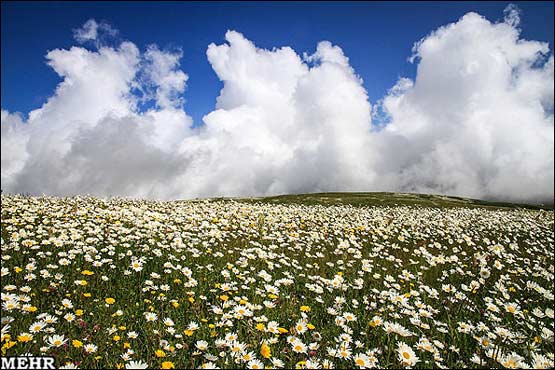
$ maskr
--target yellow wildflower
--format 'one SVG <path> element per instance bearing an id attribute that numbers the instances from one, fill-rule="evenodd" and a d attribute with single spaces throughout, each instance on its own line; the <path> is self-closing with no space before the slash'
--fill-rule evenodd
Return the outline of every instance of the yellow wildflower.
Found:
<path id="1" fill-rule="evenodd" d="M 271 357 L 271 350 L 269 346 L 265 343 L 263 343 L 260 350 L 260 353 L 263 357 L 267 359 Z"/>
<path id="2" fill-rule="evenodd" d="M 33 339 L 33 335 L 26 333 L 24 333 L 18 336 L 18 341 L 23 343 L 31 341 Z"/>

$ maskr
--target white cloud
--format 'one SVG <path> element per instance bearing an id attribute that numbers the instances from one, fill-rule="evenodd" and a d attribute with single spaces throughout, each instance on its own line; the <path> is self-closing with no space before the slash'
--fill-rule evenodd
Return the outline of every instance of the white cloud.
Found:
<path id="1" fill-rule="evenodd" d="M 151 49 L 143 55 L 132 42 L 123 42 L 117 48 L 101 47 L 95 52 L 81 47 L 73 47 L 68 50 L 55 49 L 47 53 L 48 63 L 63 80 L 58 86 L 55 94 L 40 108 L 30 112 L 28 120 L 23 122 L 18 115 L 2 110 L 2 189 L 6 191 L 40 194 L 69 195 L 84 193 L 99 195 L 121 195 L 164 198 L 180 196 L 172 187 L 173 171 L 182 166 L 173 153 L 187 134 L 192 121 L 184 111 L 164 106 L 172 102 L 174 91 L 183 92 L 187 76 L 181 71 L 175 71 L 178 65 L 173 54 Z M 149 83 L 157 91 L 163 108 L 139 112 L 137 108 L 137 98 L 131 93 L 143 64 L 153 78 Z"/>
<path id="2" fill-rule="evenodd" d="M 376 106 L 389 115 L 390 122 L 384 128 L 372 127 L 372 108 L 362 83 L 340 47 L 327 41 L 320 42 L 313 54 L 300 56 L 290 47 L 262 50 L 236 31 L 227 31 L 223 45 L 209 44 L 206 57 L 223 84 L 214 111 L 204 117 L 205 125 L 195 129 L 182 104 L 188 76 L 178 68 L 182 52 L 163 51 L 153 44 L 142 54 L 132 42 L 123 42 L 116 48 L 98 45 L 96 52 L 80 47 L 48 52 L 48 63 L 63 79 L 53 96 L 40 108 L 30 113 L 27 121 L 2 109 L 2 188 L 7 191 L 62 195 L 83 193 L 162 198 L 231 195 L 252 195 L 320 191 L 417 191 L 525 201 L 553 200 L 553 59 L 545 43 L 520 39 L 518 28 L 520 14 L 516 8 L 507 9 L 504 22 L 495 24 L 471 12 L 455 23 L 439 28 L 414 45 L 412 60 L 418 63 L 415 81 L 403 77 Z M 98 40 L 98 23 L 89 21 L 76 34 L 77 40 Z M 144 112 L 137 108 L 140 99 L 153 99 L 157 106 Z M 144 97 L 132 94 L 139 89 Z"/>
<path id="3" fill-rule="evenodd" d="M 549 52 L 547 44 L 520 39 L 515 22 L 493 24 L 477 14 L 469 12 L 456 23 L 445 26 L 433 32 L 415 45 L 414 54 L 419 60 L 416 79 L 413 83 L 402 82 L 404 88 L 384 98 L 384 107 L 391 117 L 391 123 L 378 135 L 382 156 L 380 161 L 384 176 L 392 186 L 413 191 L 440 192 L 478 197 L 526 201 L 553 199 L 553 56 L 542 68 L 533 67 Z"/>
<path id="4" fill-rule="evenodd" d="M 74 36 L 75 40 L 81 43 L 92 40 L 96 40 L 98 33 L 98 26 L 97 22 L 93 19 L 89 19 L 82 27 L 74 30 Z"/>
<path id="5" fill-rule="evenodd" d="M 518 27 L 520 23 L 520 16 L 521 12 L 519 8 L 514 4 L 510 4 L 503 10 L 504 16 L 504 22 L 512 27 Z"/>
<path id="6" fill-rule="evenodd" d="M 151 45 L 147 50 L 144 56 L 146 61 L 144 69 L 148 83 L 149 82 L 156 87 L 156 92 L 155 96 L 157 106 L 163 109 L 176 108 L 181 108 L 184 102 L 181 96 L 185 89 L 188 76 L 182 71 L 178 69 L 179 65 L 179 61 L 182 56 L 182 51 L 175 53 L 160 51 L 156 45 Z"/>
<path id="7" fill-rule="evenodd" d="M 27 143 L 29 138 L 28 130 L 19 114 L 8 114 L 10 113 L 2 109 L 1 114 L 1 159 L 1 179 L 2 189 L 17 189 L 15 182 L 17 175 L 24 167 L 29 156 L 26 150 Z"/>
<path id="8" fill-rule="evenodd" d="M 98 23 L 95 19 L 90 19 L 86 21 L 82 27 L 73 30 L 74 39 L 78 42 L 82 44 L 89 43 L 89 42 L 99 47 L 103 44 L 104 40 L 107 38 L 113 37 L 117 35 L 118 31 L 105 22 Z"/>
<path id="9" fill-rule="evenodd" d="M 319 43 L 315 54 L 307 58 L 317 64 L 311 68 L 290 48 L 286 47 L 270 51 L 259 49 L 237 32 L 230 31 L 226 35 L 227 44 L 209 46 L 207 53 L 210 62 L 224 86 L 217 100 L 217 109 L 205 117 L 206 128 L 201 136 L 202 146 L 207 152 L 198 168 L 210 168 L 205 174 L 196 173 L 197 188 L 191 194 L 211 195 L 236 194 L 242 195 L 338 189 L 355 190 L 369 183 L 372 172 L 366 164 L 368 159 L 357 155 L 364 151 L 369 138 L 370 122 L 370 106 L 360 80 L 354 73 L 341 49 L 326 42 Z M 197 149 L 186 147 L 186 151 L 192 156 Z"/>

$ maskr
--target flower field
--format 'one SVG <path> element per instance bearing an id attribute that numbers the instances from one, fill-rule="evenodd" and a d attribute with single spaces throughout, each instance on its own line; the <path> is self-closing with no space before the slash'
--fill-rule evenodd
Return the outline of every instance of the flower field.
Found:
<path id="1" fill-rule="evenodd" d="M 378 206 L 275 204 L 221 200 L 167 202 L 119 199 L 32 197 L 2 195 L 1 243 L 2 355 L 54 355 L 58 366 L 68 368 L 421 368 L 485 367 L 508 368 L 548 368 L 554 366 L 554 252 L 553 211 L 505 208 Z"/>

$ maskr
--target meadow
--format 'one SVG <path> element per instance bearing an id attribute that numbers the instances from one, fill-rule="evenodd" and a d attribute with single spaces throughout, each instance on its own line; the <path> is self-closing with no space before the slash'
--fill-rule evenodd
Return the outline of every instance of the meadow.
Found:
<path id="1" fill-rule="evenodd" d="M 554 364 L 554 214 L 552 210 L 447 197 L 401 194 L 338 193 L 253 199 L 219 199 L 171 202 L 85 197 L 62 198 L 2 195 L 1 234 L 2 356 L 50 355 L 61 368 L 249 368 L 552 368 Z"/>

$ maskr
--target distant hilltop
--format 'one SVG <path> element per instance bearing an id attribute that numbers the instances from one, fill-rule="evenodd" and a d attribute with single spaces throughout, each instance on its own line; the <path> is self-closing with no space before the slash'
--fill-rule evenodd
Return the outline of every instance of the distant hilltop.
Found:
<path id="1" fill-rule="evenodd" d="M 489 208 L 501 209 L 505 208 L 516 209 L 516 208 L 554 210 L 554 205 L 552 201 L 550 204 L 529 204 L 482 200 L 455 196 L 451 196 L 428 194 L 384 192 L 330 192 L 325 193 L 291 194 L 265 197 L 231 198 L 242 202 L 259 202 L 281 204 L 328 205 L 376 206 L 412 206 L 446 208 L 452 207 Z"/>

